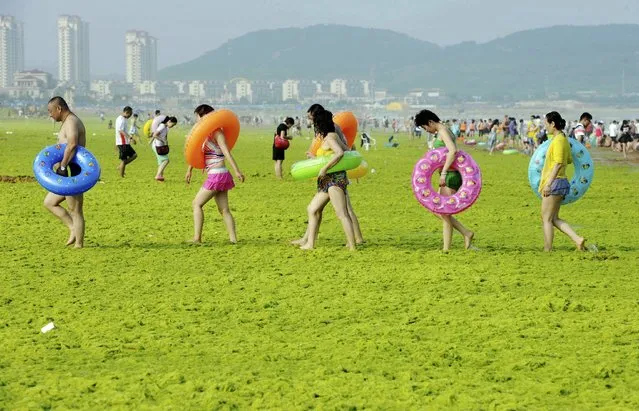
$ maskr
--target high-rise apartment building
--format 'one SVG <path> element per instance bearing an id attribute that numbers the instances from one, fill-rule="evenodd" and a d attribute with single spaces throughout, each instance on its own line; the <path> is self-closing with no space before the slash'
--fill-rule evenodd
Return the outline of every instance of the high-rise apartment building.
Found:
<path id="1" fill-rule="evenodd" d="M 75 83 L 84 83 L 88 86 L 90 82 L 89 38 L 89 24 L 83 21 L 77 16 L 70 16 L 64 15 L 58 17 L 58 74 L 60 82 Z"/>
<path id="2" fill-rule="evenodd" d="M 145 81 L 155 81 L 157 76 L 157 40 L 144 31 L 127 31 L 125 36 L 126 58 L 126 82 L 137 85 Z"/>
<path id="3" fill-rule="evenodd" d="M 24 70 L 24 54 L 23 27 L 22 23 L 17 21 L 13 16 L 8 16 L 0 15 L 0 87 L 12 87 L 14 84 L 14 74 Z"/>

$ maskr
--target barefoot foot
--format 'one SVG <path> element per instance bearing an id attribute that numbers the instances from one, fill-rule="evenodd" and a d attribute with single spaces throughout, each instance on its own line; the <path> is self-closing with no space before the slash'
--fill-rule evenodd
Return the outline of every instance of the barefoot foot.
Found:
<path id="1" fill-rule="evenodd" d="M 307 240 L 306 238 L 302 238 L 295 240 L 291 241 L 291 244 L 297 246 L 301 246 L 305 244 L 306 244 Z"/>
<path id="2" fill-rule="evenodd" d="M 577 247 L 577 250 L 581 251 L 585 251 L 585 244 L 587 240 L 585 238 L 581 238 L 581 240 L 576 243 Z"/>
<path id="3" fill-rule="evenodd" d="M 71 234 L 68 240 L 65 245 L 68 246 L 75 244 L 76 240 L 76 239 L 75 235 Z"/>
<path id="4" fill-rule="evenodd" d="M 469 250 L 472 246 L 472 242 L 474 238 L 474 232 L 469 232 L 471 233 L 467 236 L 464 236 L 465 249 Z"/>

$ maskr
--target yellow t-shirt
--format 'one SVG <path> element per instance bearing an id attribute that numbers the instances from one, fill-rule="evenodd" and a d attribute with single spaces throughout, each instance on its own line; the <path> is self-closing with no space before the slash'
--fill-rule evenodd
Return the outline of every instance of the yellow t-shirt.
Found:
<path id="1" fill-rule="evenodd" d="M 530 138 L 535 138 L 538 131 L 538 129 L 534 121 L 529 121 L 528 124 L 528 129 L 527 136 Z"/>
<path id="2" fill-rule="evenodd" d="M 538 191 L 541 192 L 547 183 L 552 170 L 556 164 L 562 164 L 558 172 L 556 178 L 567 178 L 566 173 L 566 165 L 572 163 L 572 161 L 570 145 L 567 138 L 563 133 L 559 133 L 551 138 L 551 142 L 547 151 Z"/>

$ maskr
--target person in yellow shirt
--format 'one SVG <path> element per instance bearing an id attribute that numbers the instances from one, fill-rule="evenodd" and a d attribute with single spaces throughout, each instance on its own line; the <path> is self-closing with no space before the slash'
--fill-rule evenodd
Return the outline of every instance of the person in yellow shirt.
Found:
<path id="1" fill-rule="evenodd" d="M 567 165 L 572 163 L 571 149 L 568 140 L 563 131 L 566 125 L 565 121 L 558 112 L 554 111 L 547 114 L 545 118 L 545 126 L 549 136 L 552 136 L 550 145 L 547 151 L 538 191 L 542 194 L 542 204 L 541 208 L 544 236 L 544 251 L 548 252 L 552 251 L 555 227 L 568 236 L 575 242 L 578 250 L 585 250 L 586 239 L 578 235 L 567 222 L 559 218 L 559 214 L 561 203 L 570 190 L 570 184 L 567 178 L 566 171 Z"/>
<path id="2" fill-rule="evenodd" d="M 533 145 L 538 133 L 539 132 L 539 128 L 536 123 L 534 117 L 536 116 L 531 116 L 531 120 L 528 122 L 527 127 L 527 137 L 533 141 Z"/>

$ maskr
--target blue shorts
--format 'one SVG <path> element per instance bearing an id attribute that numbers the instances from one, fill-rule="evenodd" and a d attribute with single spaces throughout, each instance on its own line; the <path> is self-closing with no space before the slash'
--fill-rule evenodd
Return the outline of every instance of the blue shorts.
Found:
<path id="1" fill-rule="evenodd" d="M 569 193 L 570 189 L 570 184 L 567 179 L 563 178 L 559 179 L 555 179 L 552 183 L 550 189 L 550 195 L 557 196 L 561 196 L 563 199 Z"/>

